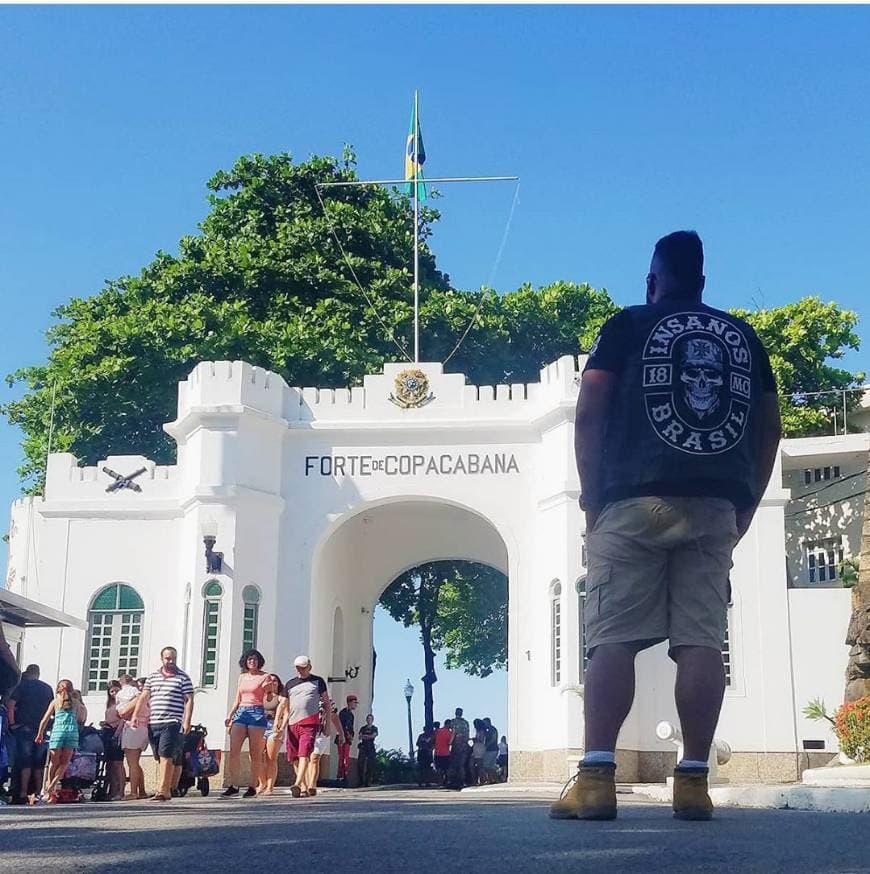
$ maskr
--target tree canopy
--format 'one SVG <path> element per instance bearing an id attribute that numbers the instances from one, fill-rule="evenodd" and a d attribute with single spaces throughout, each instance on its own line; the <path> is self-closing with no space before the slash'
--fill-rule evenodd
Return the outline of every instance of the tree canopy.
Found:
<path id="1" fill-rule="evenodd" d="M 461 669 L 471 675 L 485 677 L 507 665 L 508 580 L 506 576 L 496 569 L 479 563 L 466 561 L 437 561 L 427 563 L 403 573 L 383 593 L 379 602 L 393 618 L 408 627 L 419 626 L 424 653 L 424 707 L 426 724 L 433 722 L 433 701 L 432 686 L 437 680 L 434 664 L 434 652 L 444 651 L 447 669 Z"/>
<path id="2" fill-rule="evenodd" d="M 161 427 L 175 416 L 176 386 L 200 360 L 241 359 L 277 372 L 293 385 L 351 386 L 411 348 L 412 326 L 412 217 L 407 197 L 380 187 L 321 188 L 326 216 L 315 183 L 356 180 L 354 155 L 347 149 L 342 159 L 316 156 L 298 164 L 288 155 L 240 157 L 231 170 L 219 172 L 208 182 L 210 209 L 197 234 L 183 238 L 175 255 L 160 252 L 138 275 L 116 278 L 91 297 L 72 299 L 54 312 L 56 321 L 47 331 L 49 352 L 46 364 L 21 368 L 6 379 L 26 384 L 25 396 L 4 406 L 3 413 L 24 431 L 21 478 L 32 491 L 40 489 L 49 430 L 52 391 L 56 392 L 53 450 L 71 452 L 90 465 L 109 454 L 142 453 L 163 464 L 173 461 L 175 447 Z M 528 286 L 501 296 L 490 289 L 467 292 L 450 288 L 449 277 L 440 271 L 427 244 L 438 211 L 426 206 L 421 215 L 421 358 L 444 361 L 471 323 L 467 337 L 446 368 L 484 384 L 535 379 L 540 367 L 562 354 L 579 352 L 616 308 L 606 291 L 562 281 L 538 290 Z"/>
<path id="3" fill-rule="evenodd" d="M 835 390 L 858 388 L 864 384 L 865 373 L 853 372 L 831 363 L 841 360 L 849 349 L 858 350 L 860 341 L 855 329 L 858 321 L 857 313 L 843 309 L 833 302 L 825 303 L 818 297 L 810 296 L 780 307 L 752 311 L 738 310 L 732 311 L 751 324 L 769 353 L 772 367 L 777 380 L 785 437 L 808 436 L 831 433 L 831 412 L 842 410 L 842 398 Z M 854 409 L 860 403 L 861 393 L 853 392 L 847 395 L 847 409 Z M 811 393 L 834 390 L 832 394 L 816 395 Z"/>

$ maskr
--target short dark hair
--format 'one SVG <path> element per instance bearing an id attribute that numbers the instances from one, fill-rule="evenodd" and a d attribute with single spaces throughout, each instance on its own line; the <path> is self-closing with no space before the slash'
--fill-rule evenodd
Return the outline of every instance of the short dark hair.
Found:
<path id="1" fill-rule="evenodd" d="M 455 716 L 461 718 L 463 714 L 463 708 L 459 707 L 458 706 L 455 710 Z"/>
<path id="2" fill-rule="evenodd" d="M 163 654 L 167 651 L 172 651 L 177 657 L 178 653 L 177 649 L 174 646 L 168 645 L 162 648 L 160 652 L 160 656 L 162 660 Z"/>
<path id="3" fill-rule="evenodd" d="M 436 730 L 440 728 L 440 722 L 436 721 L 432 723 L 432 728 Z"/>
<path id="4" fill-rule="evenodd" d="M 704 263 L 703 244 L 696 231 L 683 231 L 673 232 L 659 239 L 655 245 L 654 254 L 665 266 L 675 283 L 677 294 L 673 296 L 693 296 L 697 294 L 702 280 Z"/>
<path id="5" fill-rule="evenodd" d="M 247 662 L 249 658 L 256 657 L 257 661 L 257 670 L 261 669 L 265 663 L 265 657 L 257 650 L 252 648 L 244 651 L 239 660 L 239 665 L 242 670 L 243 671 L 247 670 Z"/>

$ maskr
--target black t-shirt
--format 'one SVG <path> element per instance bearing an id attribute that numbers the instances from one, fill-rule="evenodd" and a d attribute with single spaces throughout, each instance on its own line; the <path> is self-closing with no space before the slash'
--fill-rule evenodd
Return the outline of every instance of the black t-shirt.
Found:
<path id="1" fill-rule="evenodd" d="M 22 679 L 10 696 L 10 700 L 15 701 L 15 710 L 14 717 L 16 726 L 26 726 L 32 729 L 36 730 L 54 696 L 52 689 L 47 683 L 37 679 Z"/>
<path id="2" fill-rule="evenodd" d="M 605 370 L 630 380 L 637 357 L 644 355 L 651 338 L 646 336 L 645 320 L 666 319 L 673 310 L 674 322 L 685 321 L 685 314 L 676 312 L 687 307 L 693 311 L 688 320 L 699 315 L 711 322 L 718 312 L 704 305 L 678 301 L 624 309 L 605 323 L 589 354 L 585 370 Z M 624 456 L 618 455 L 625 482 L 618 485 L 604 483 L 602 496 L 588 496 L 605 504 L 630 497 L 653 496 L 719 497 L 730 500 L 738 510 L 751 505 L 753 496 L 748 492 L 748 484 L 733 477 L 721 476 L 716 478 L 683 471 L 669 476 L 654 476 L 642 483 L 631 482 L 632 477 L 625 475 Z M 734 317 L 728 317 L 733 323 L 742 325 L 756 361 L 760 388 L 765 393 L 778 391 L 767 352 L 750 327 Z M 714 383 L 722 384 L 721 374 L 715 375 L 711 369 L 706 369 L 707 382 L 700 390 L 702 403 L 711 393 L 710 388 Z M 713 343 L 704 339 L 694 341 L 698 347 L 698 356 L 703 359 L 703 352 L 715 359 Z M 609 428 L 606 440 L 609 452 L 618 452 L 613 446 L 614 442 L 624 444 L 626 435 L 620 435 L 625 439 L 614 441 Z M 686 382 L 696 373 L 686 369 L 679 378 Z M 654 364 L 644 367 L 644 385 L 646 389 L 647 372 Z M 658 371 L 670 373 L 669 367 L 658 367 Z M 619 401 L 615 397 L 614 406 L 619 407 Z"/>
<path id="3" fill-rule="evenodd" d="M 339 711 L 338 717 L 341 725 L 348 739 L 352 738 L 354 731 L 355 719 L 353 711 L 346 707 Z"/>
<path id="4" fill-rule="evenodd" d="M 376 726 L 363 725 L 359 732 L 359 736 L 360 742 L 359 746 L 368 749 L 374 749 L 375 738 L 378 736 L 378 730 Z"/>
<path id="5" fill-rule="evenodd" d="M 619 375 L 623 370 L 629 354 L 636 341 L 634 328 L 629 310 L 624 309 L 605 323 L 589 354 L 585 369 L 607 370 Z M 777 392 L 776 382 L 766 350 L 759 344 L 761 355 L 760 363 L 763 388 L 765 392 Z"/>
<path id="6" fill-rule="evenodd" d="M 499 737 L 497 727 L 491 726 L 485 729 L 485 750 L 488 752 L 498 752 L 498 739 Z"/>

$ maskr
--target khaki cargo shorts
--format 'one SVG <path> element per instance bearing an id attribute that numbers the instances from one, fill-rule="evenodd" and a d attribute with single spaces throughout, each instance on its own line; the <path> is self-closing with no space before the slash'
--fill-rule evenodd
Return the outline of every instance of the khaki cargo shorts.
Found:
<path id="1" fill-rule="evenodd" d="M 732 566 L 732 552 L 738 540 L 734 507 L 729 501 L 716 498 L 638 497 L 607 504 L 587 535 L 588 565 L 584 614 L 588 652 L 600 644 L 633 642 L 651 646 L 667 639 L 671 648 L 686 645 L 723 648 L 730 590 L 729 573 Z"/>

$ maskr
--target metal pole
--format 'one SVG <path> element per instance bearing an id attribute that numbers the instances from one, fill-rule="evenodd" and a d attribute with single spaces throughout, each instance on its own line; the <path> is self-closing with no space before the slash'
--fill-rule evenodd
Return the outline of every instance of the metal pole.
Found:
<path id="1" fill-rule="evenodd" d="M 847 409 L 846 396 L 846 392 L 844 389 L 843 394 L 843 415 L 844 435 L 848 435 L 847 422 Z"/>
<path id="2" fill-rule="evenodd" d="M 53 437 L 56 390 L 56 380 L 52 386 L 50 413 L 50 418 L 48 438 L 46 458 L 46 474 L 47 476 L 48 458 L 51 453 Z"/>
<path id="3" fill-rule="evenodd" d="M 317 188 L 346 187 L 377 185 L 403 185 L 407 183 L 408 179 L 381 179 L 379 180 L 359 180 L 336 182 L 321 182 L 315 183 Z M 430 183 L 453 183 L 517 181 L 519 176 L 485 176 L 483 177 L 427 177 L 426 181 Z"/>
<path id="4" fill-rule="evenodd" d="M 418 186 L 417 178 L 418 172 L 419 121 L 418 108 L 418 93 L 415 89 L 414 102 L 414 150 L 413 154 L 414 166 L 413 194 L 414 214 L 414 319 L 414 362 L 419 364 L 419 262 L 418 253 L 419 211 Z M 409 727 L 410 725 L 410 702 L 409 704 Z"/>
<path id="5" fill-rule="evenodd" d="M 415 760 L 413 741 L 412 721 L 411 710 L 411 699 L 406 697 L 407 707 L 408 737 L 409 747 L 409 761 L 413 764 Z"/>

